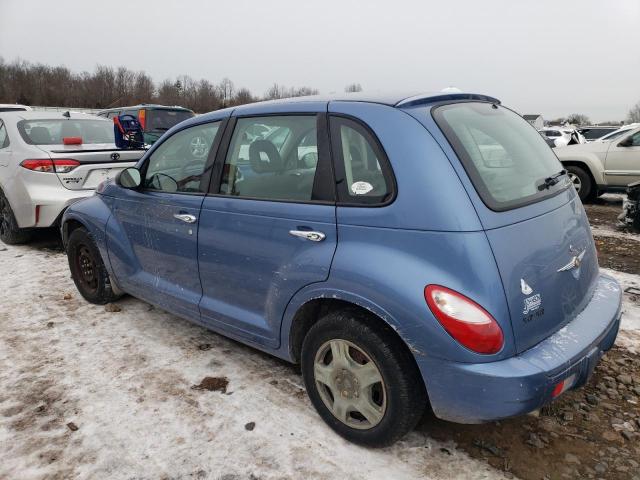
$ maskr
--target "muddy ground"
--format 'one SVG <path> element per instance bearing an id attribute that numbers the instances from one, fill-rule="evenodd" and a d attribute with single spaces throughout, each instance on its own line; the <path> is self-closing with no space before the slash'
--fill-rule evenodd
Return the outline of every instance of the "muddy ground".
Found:
<path id="1" fill-rule="evenodd" d="M 615 479 L 640 479 L 640 371 L 640 357 L 616 347 L 603 358 L 588 385 L 579 390 L 567 392 L 548 408 L 543 409 L 538 417 L 528 416 L 483 425 L 467 426 L 440 421 L 427 415 L 419 428 L 438 440 L 454 440 L 457 446 L 475 458 L 484 459 L 492 466 L 516 477 L 529 480 L 594 478 Z"/>
<path id="2" fill-rule="evenodd" d="M 600 266 L 632 274 L 640 274 L 640 235 L 635 235 L 629 232 L 625 232 L 627 237 L 620 235 L 617 226 L 617 216 L 622 212 L 622 195 L 605 195 L 592 203 L 584 205 L 589 218 L 590 224 L 596 228 L 594 234 Z M 603 235 L 598 233 L 611 233 L 616 236 Z"/>

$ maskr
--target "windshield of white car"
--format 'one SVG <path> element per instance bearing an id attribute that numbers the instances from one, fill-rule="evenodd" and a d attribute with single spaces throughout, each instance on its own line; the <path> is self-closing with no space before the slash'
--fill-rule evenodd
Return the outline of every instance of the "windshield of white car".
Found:
<path id="1" fill-rule="evenodd" d="M 106 120 L 78 119 L 70 118 L 72 119 L 57 119 L 23 120 L 19 121 L 17 125 L 20 133 L 25 142 L 32 145 L 60 145 L 64 144 L 64 138 L 79 137 L 83 144 L 96 144 L 115 143 L 114 129 L 112 123 Z"/>
<path id="2" fill-rule="evenodd" d="M 620 129 L 603 136 L 598 140 L 605 141 L 609 141 L 614 139 L 628 132 L 629 132 L 630 129 Z"/>

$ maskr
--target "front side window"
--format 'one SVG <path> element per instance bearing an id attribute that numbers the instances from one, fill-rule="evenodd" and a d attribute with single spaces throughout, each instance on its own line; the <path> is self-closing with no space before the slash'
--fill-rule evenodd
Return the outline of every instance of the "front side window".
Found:
<path id="1" fill-rule="evenodd" d="M 385 202 L 392 196 L 392 185 L 391 174 L 384 153 L 375 141 L 372 135 L 360 124 L 350 119 L 339 117 L 331 117 L 331 137 L 336 165 L 336 174 L 338 181 L 338 194 L 340 203 L 363 204 L 380 204 Z"/>
<path id="2" fill-rule="evenodd" d="M 9 146 L 9 140 L 5 125 L 1 120 L 0 123 L 0 148 L 5 148 Z"/>
<path id="3" fill-rule="evenodd" d="M 168 192 L 195 193 L 204 192 L 207 186 L 201 182 L 210 153 L 215 141 L 219 128 L 220 122 L 215 122 L 188 128 L 180 131 L 173 135 L 165 141 L 152 153 L 147 165 L 144 182 L 144 189 Z"/>
<path id="4" fill-rule="evenodd" d="M 635 147 L 640 146 L 640 132 L 638 132 L 634 134 L 629 138 L 629 145 L 627 146 Z"/>
<path id="5" fill-rule="evenodd" d="M 238 118 L 223 169 L 223 176 L 220 188 L 220 194 L 249 198 L 297 201 L 311 201 L 318 157 L 317 123 L 315 115 L 288 115 L 280 116 Z"/>
<path id="6" fill-rule="evenodd" d="M 536 201 L 556 193 L 566 186 L 566 182 L 560 182 L 556 175 L 562 170 L 562 166 L 555 155 L 536 131 L 522 117 L 503 107 L 488 103 L 463 102 L 436 107 L 433 112 L 434 118 L 452 146 L 485 204 L 494 210 L 505 210 Z"/>

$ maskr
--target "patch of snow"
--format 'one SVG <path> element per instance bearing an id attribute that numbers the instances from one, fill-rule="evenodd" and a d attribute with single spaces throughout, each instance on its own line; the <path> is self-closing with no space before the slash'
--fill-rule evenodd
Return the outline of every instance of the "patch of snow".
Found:
<path id="1" fill-rule="evenodd" d="M 619 283 L 623 291 L 622 319 L 621 326 L 622 330 L 640 331 L 640 296 L 631 294 L 624 291 L 630 287 L 634 287 L 640 289 L 640 276 L 609 269 L 601 268 L 601 272 L 605 273 L 615 278 Z"/>
<path id="2" fill-rule="evenodd" d="M 454 445 L 436 441 L 417 430 L 390 448 L 373 450 L 351 445 L 328 428 L 314 410 L 301 386 L 301 377 L 295 367 L 164 312 L 128 296 L 119 301 L 120 313 L 86 303 L 74 288 L 64 254 L 28 247 L 9 247 L 0 253 L 0 291 L 2 295 L 0 322 L 0 478 L 40 479 L 51 478 L 115 479 L 187 479 L 249 478 L 372 479 L 501 479 L 503 474 L 455 449 Z M 191 388 L 207 377 L 226 377 L 229 381 L 226 393 Z M 252 431 L 244 429 L 248 422 L 256 422 Z"/>

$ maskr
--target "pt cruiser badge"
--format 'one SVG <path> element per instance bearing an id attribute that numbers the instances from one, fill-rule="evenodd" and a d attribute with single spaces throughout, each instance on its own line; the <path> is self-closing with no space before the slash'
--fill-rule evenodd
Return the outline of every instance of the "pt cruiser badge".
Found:
<path id="1" fill-rule="evenodd" d="M 571 270 L 575 268 L 579 268 L 586 252 L 586 249 L 584 249 L 580 252 L 575 254 L 572 258 L 569 263 L 558 269 L 557 272 L 562 272 Z M 570 248 L 571 253 L 575 252 Z"/>

